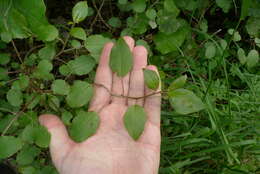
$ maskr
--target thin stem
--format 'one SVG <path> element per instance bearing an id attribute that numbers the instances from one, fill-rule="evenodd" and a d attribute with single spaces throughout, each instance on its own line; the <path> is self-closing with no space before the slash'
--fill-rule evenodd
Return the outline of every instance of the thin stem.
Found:
<path id="1" fill-rule="evenodd" d="M 18 58 L 19 58 L 20 63 L 23 64 L 23 62 L 20 54 L 13 40 L 11 40 L 12 45 L 15 50 L 16 53 Z"/>

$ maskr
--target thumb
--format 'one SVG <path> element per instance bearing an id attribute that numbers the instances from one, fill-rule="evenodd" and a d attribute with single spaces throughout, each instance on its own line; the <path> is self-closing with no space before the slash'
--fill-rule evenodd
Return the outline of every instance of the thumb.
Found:
<path id="1" fill-rule="evenodd" d="M 52 159 L 56 167 L 59 168 L 60 164 L 63 160 L 66 155 L 75 143 L 71 140 L 64 125 L 60 119 L 57 116 L 53 115 L 47 114 L 45 115 L 41 115 L 39 118 L 39 120 L 40 124 L 47 128 L 47 129 L 51 135 L 50 150 Z"/>

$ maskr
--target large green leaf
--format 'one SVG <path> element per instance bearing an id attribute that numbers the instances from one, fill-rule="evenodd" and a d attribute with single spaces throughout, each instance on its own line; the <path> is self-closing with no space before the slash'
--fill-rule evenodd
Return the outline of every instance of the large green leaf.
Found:
<path id="1" fill-rule="evenodd" d="M 73 8 L 72 13 L 73 21 L 76 23 L 78 23 L 82 21 L 87 17 L 88 13 L 88 5 L 86 1 L 81 1 L 77 3 Z"/>
<path id="2" fill-rule="evenodd" d="M 41 59 L 43 59 L 52 60 L 56 54 L 55 44 L 53 43 L 47 43 L 46 46 L 41 49 L 40 49 L 38 54 Z"/>
<path id="3" fill-rule="evenodd" d="M 22 141 L 18 138 L 11 136 L 1 136 L 0 139 L 0 159 L 3 159 L 11 156 L 17 152 L 22 148 Z"/>
<path id="4" fill-rule="evenodd" d="M 109 39 L 104 37 L 101 35 L 92 35 L 88 37 L 87 38 L 85 42 L 85 45 L 86 49 L 90 52 L 91 56 L 95 58 L 96 62 L 98 62 L 103 48 L 105 44 L 106 43 L 110 41 Z"/>
<path id="5" fill-rule="evenodd" d="M 16 159 L 17 163 L 20 165 L 27 165 L 31 164 L 34 160 L 34 159 L 38 154 L 39 156 L 40 151 L 41 150 L 36 147 L 32 146 L 27 146 L 24 148 L 17 154 Z"/>
<path id="6" fill-rule="evenodd" d="M 6 65 L 10 60 L 10 54 L 4 53 L 0 53 L 0 65 Z"/>
<path id="7" fill-rule="evenodd" d="M 73 139 L 77 142 L 81 142 L 85 140 L 89 137 L 96 133 L 97 130 L 99 125 L 100 120 L 98 114 L 94 112 L 91 112 L 79 111 L 76 117 L 73 119 L 72 124 L 70 128 L 70 134 Z"/>
<path id="8" fill-rule="evenodd" d="M 92 71 L 96 63 L 94 59 L 90 56 L 82 55 L 82 56 L 75 58 L 75 60 L 70 61 L 68 64 L 69 67 L 72 72 L 71 73 L 78 75 L 85 75 L 89 73 L 91 71 Z"/>
<path id="9" fill-rule="evenodd" d="M 140 13 L 144 12 L 144 11 L 146 7 L 146 0 L 134 0 L 132 4 L 132 7 L 135 12 Z"/>
<path id="10" fill-rule="evenodd" d="M 164 9 L 168 11 L 169 12 L 173 13 L 175 16 L 176 17 L 179 15 L 180 11 L 176 6 L 174 0 L 164 0 Z"/>
<path id="11" fill-rule="evenodd" d="M 51 41 L 58 37 L 58 30 L 53 26 L 49 24 L 45 16 L 46 8 L 43 0 L 21 0 L 17 1 L 12 1 L 14 5 L 14 8 L 18 10 L 26 19 L 32 32 L 38 36 L 38 39 L 46 41 Z"/>
<path id="12" fill-rule="evenodd" d="M 154 41 L 156 45 L 156 49 L 160 51 L 162 54 L 166 54 L 171 52 L 173 51 L 177 51 L 181 46 L 185 40 L 187 35 L 189 31 L 188 28 L 184 27 L 183 27 L 176 32 L 171 34 L 158 33 L 154 38 Z"/>
<path id="13" fill-rule="evenodd" d="M 110 57 L 110 67 L 114 73 L 115 72 L 118 76 L 122 77 L 126 75 L 132 69 L 133 63 L 133 58 L 132 53 L 129 47 L 126 43 L 123 38 L 120 38 L 115 44 L 112 49 Z"/>
<path id="14" fill-rule="evenodd" d="M 189 114 L 200 111 L 200 110 L 204 109 L 204 105 L 200 98 L 199 98 L 191 91 L 184 89 L 180 88 L 173 91 L 169 92 L 170 102 L 175 111 L 180 114 Z"/>
<path id="15" fill-rule="evenodd" d="M 144 75 L 144 80 L 147 87 L 151 89 L 156 90 L 159 86 L 160 80 L 158 74 L 154 71 L 148 69 L 144 69 L 143 71 Z"/>
<path id="16" fill-rule="evenodd" d="M 71 89 L 69 93 L 66 98 L 67 103 L 70 107 L 74 108 L 81 107 L 87 104 L 91 98 L 93 94 L 93 89 L 91 85 L 86 82 L 82 81 L 75 81 L 71 88 Z"/>
<path id="17" fill-rule="evenodd" d="M 146 121 L 146 113 L 143 107 L 142 107 L 138 105 L 133 105 L 129 107 L 128 108 L 125 114 L 124 115 L 124 123 L 125 127 L 127 130 L 130 136 L 135 140 L 137 140 L 141 135 L 144 129 Z"/>
<path id="18" fill-rule="evenodd" d="M 51 136 L 50 135 L 50 134 L 45 127 L 41 126 L 39 126 L 35 128 L 34 133 L 34 140 L 36 145 L 43 148 L 47 148 L 49 145 Z"/>

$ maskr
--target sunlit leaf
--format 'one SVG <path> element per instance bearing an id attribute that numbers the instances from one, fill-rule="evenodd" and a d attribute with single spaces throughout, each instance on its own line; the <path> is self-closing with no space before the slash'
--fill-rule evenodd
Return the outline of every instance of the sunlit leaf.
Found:
<path id="1" fill-rule="evenodd" d="M 86 33 L 84 29 L 80 27 L 75 27 L 71 29 L 70 34 L 74 37 L 81 40 L 86 40 Z"/>
<path id="2" fill-rule="evenodd" d="M 54 94 L 65 95 L 67 95 L 69 93 L 70 89 L 69 83 L 68 85 L 66 82 L 66 81 L 60 79 L 53 81 L 53 82 L 51 87 Z"/>
<path id="3" fill-rule="evenodd" d="M 187 80 L 187 75 L 184 75 L 174 80 L 170 85 L 168 89 L 168 91 L 172 91 L 179 88 L 182 88 L 185 84 Z"/>
<path id="4" fill-rule="evenodd" d="M 247 58 L 247 65 L 250 69 L 251 68 L 257 65 L 259 61 L 259 52 L 256 50 L 251 50 L 248 55 Z"/>

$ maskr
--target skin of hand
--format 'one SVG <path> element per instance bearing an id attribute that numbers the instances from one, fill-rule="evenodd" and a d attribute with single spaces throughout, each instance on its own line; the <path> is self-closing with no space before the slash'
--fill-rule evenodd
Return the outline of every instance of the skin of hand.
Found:
<path id="1" fill-rule="evenodd" d="M 100 124 L 96 133 L 83 142 L 79 143 L 74 142 L 69 136 L 65 127 L 61 120 L 57 116 L 48 114 L 39 116 L 40 123 L 47 128 L 51 135 L 50 149 L 52 160 L 55 166 L 60 174 L 158 174 L 160 155 L 160 144 L 161 140 L 160 129 L 160 113 L 161 97 L 160 93 L 145 98 L 137 99 L 132 99 L 128 98 L 111 96 L 111 94 L 135 97 L 144 96 L 156 92 L 144 86 L 143 68 L 149 69 L 158 72 L 155 66 L 147 65 L 147 50 L 142 46 L 135 46 L 135 42 L 131 37 L 125 36 L 124 39 L 128 45 L 133 54 L 134 64 L 131 72 L 123 78 L 118 76 L 112 72 L 109 66 L 109 56 L 114 43 L 107 43 L 104 47 L 100 59 L 95 78 L 95 83 L 104 86 L 95 85 L 94 95 L 90 103 L 89 110 L 97 112 L 100 117 Z M 129 135 L 123 123 L 123 117 L 127 107 L 136 104 L 143 106 L 146 112 L 147 121 L 143 133 L 136 142 Z M 160 86 L 157 90 L 160 91 Z"/>

